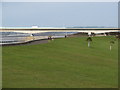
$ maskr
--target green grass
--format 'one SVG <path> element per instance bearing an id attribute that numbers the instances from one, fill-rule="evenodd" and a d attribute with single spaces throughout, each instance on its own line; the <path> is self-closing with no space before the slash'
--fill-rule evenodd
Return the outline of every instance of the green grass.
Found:
<path id="1" fill-rule="evenodd" d="M 87 37 L 77 37 L 73 38 L 69 38 L 57 39 L 46 44 L 33 45 L 19 46 L 13 46 L 3 47 L 3 88 L 113 88 L 118 86 L 118 42 L 116 41 L 112 48 L 112 51 L 109 50 L 110 43 L 108 43 L 116 38 L 112 37 L 96 37 L 92 38 L 93 40 L 91 44 L 91 48 L 87 48 L 87 40 L 86 42 Z"/>

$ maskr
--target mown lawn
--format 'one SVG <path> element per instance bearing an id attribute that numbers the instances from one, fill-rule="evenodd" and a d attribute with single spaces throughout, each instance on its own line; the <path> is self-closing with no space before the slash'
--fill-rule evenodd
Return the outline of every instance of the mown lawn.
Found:
<path id="1" fill-rule="evenodd" d="M 76 37 L 74 38 L 69 38 L 57 39 L 46 44 L 31 45 L 21 46 L 10 46 L 4 47 L 2 48 L 3 58 L 3 88 L 110 88 L 117 87 L 118 83 L 118 44 L 117 40 L 113 46 L 111 52 L 109 49 L 110 43 L 108 43 L 116 38 L 112 37 L 94 37 L 92 38 L 93 40 L 90 48 L 87 47 L 87 43 L 86 38 L 88 37 Z"/>

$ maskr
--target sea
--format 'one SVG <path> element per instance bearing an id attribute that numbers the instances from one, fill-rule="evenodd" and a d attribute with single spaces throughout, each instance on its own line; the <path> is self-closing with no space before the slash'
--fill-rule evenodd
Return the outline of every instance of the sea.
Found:
<path id="1" fill-rule="evenodd" d="M 54 38 L 62 38 L 66 36 L 64 35 L 69 35 L 77 33 L 78 32 L 46 32 L 36 33 L 32 34 L 28 33 L 12 32 L 0 32 L 0 44 L 8 44 L 19 43 L 28 41 L 33 39 L 34 37 L 35 40 L 40 39 L 44 39 L 49 37 L 47 36 L 52 36 Z"/>

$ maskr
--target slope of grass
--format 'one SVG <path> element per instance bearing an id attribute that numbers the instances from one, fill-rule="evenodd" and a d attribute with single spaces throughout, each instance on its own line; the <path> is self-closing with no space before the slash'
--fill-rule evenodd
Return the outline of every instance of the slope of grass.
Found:
<path id="1" fill-rule="evenodd" d="M 86 38 L 88 37 L 77 37 L 75 38 L 57 39 L 46 44 L 20 46 L 17 46 L 3 47 L 3 88 L 12 88 L 10 87 L 17 88 L 48 88 L 88 88 L 100 88 L 105 87 L 103 88 L 117 87 L 118 83 L 118 55 L 117 57 L 118 51 L 118 42 L 116 41 L 112 48 L 112 51 L 109 50 L 110 43 L 108 43 L 116 38 L 112 37 L 94 37 L 90 48 L 87 47 L 87 43 Z"/>

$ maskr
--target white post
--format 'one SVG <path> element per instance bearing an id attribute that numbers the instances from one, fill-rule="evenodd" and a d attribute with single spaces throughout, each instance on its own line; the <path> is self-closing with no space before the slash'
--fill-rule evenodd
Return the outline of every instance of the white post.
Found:
<path id="1" fill-rule="evenodd" d="M 110 50 L 111 52 L 112 47 L 110 44 Z"/>
<path id="2" fill-rule="evenodd" d="M 90 41 L 88 41 L 88 47 L 90 47 Z"/>

